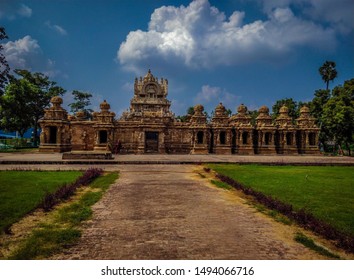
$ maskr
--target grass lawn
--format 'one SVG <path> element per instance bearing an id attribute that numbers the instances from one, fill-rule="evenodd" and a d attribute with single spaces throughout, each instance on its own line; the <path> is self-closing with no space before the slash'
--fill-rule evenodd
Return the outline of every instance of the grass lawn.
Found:
<path id="1" fill-rule="evenodd" d="M 330 224 L 343 232 L 348 233 L 354 236 L 354 167 L 312 166 L 274 166 L 252 165 L 212 164 L 208 166 L 219 173 L 227 176 L 241 183 L 246 186 L 262 192 L 286 203 L 292 204 L 295 209 L 303 208 L 310 212 L 316 217 Z"/>
<path id="2" fill-rule="evenodd" d="M 98 201 L 109 187 L 118 177 L 118 173 L 107 173 L 95 179 L 89 186 L 79 189 L 68 203 L 64 203 L 51 211 L 46 222 L 37 224 L 35 228 L 31 233 L 30 236 L 21 242 L 17 248 L 7 259 L 44 259 L 75 243 L 80 238 L 81 234 L 80 226 L 82 222 L 88 219 L 92 216 L 92 211 L 91 206 Z"/>
<path id="3" fill-rule="evenodd" d="M 0 233 L 7 227 L 20 219 L 26 214 L 35 208 L 47 192 L 53 192 L 58 188 L 65 183 L 70 183 L 76 180 L 82 173 L 78 171 L 62 171 L 58 172 L 50 171 L 0 171 Z"/>

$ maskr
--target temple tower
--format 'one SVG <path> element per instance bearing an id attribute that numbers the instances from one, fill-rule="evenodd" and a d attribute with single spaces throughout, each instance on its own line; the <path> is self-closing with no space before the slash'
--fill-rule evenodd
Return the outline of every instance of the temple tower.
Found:
<path id="1" fill-rule="evenodd" d="M 259 108 L 259 114 L 257 118 L 256 119 L 256 132 L 257 142 L 256 149 L 257 153 L 262 154 L 275 154 L 276 152 L 275 140 L 276 130 L 275 126 L 273 125 L 272 118 L 269 114 L 269 108 L 265 106 L 263 106 Z"/>
<path id="2" fill-rule="evenodd" d="M 251 123 L 251 117 L 248 113 L 247 107 L 242 103 L 237 109 L 237 114 L 233 115 L 230 119 L 229 123 L 233 128 L 233 137 L 234 141 L 232 141 L 236 153 L 241 154 L 254 154 L 253 135 L 254 129 Z"/>
<path id="3" fill-rule="evenodd" d="M 231 154 L 232 149 L 231 148 L 232 131 L 228 124 L 229 118 L 227 114 L 226 109 L 222 103 L 221 103 L 216 106 L 214 115 L 211 121 L 211 138 L 210 140 L 211 152 L 218 154 Z"/>
<path id="4" fill-rule="evenodd" d="M 44 116 L 39 122 L 41 129 L 40 139 L 40 143 L 39 152 L 63 152 L 71 150 L 71 141 L 70 124 L 66 110 L 61 107 L 63 100 L 60 96 L 56 96 L 51 99 L 52 107 L 45 110 Z"/>

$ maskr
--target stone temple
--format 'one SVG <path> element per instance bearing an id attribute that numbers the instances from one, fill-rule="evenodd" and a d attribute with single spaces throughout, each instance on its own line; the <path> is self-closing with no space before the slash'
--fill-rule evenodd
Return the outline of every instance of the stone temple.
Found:
<path id="1" fill-rule="evenodd" d="M 195 105 L 193 114 L 184 122 L 177 120 L 170 109 L 171 102 L 167 99 L 168 91 L 168 81 L 162 78 L 158 80 L 149 70 L 145 77 L 135 78 L 134 89 L 134 95 L 130 103 L 130 109 L 117 118 L 114 112 L 110 112 L 110 105 L 105 101 L 100 104 L 100 112 L 94 112 L 91 120 L 88 120 L 83 112 L 79 112 L 75 115 L 69 115 L 66 110 L 61 107 L 62 98 L 58 96 L 51 98 L 52 107 L 46 110 L 44 116 L 39 122 L 41 127 L 40 152 L 71 152 L 92 153 L 109 152 L 125 154 L 130 153 L 141 154 L 148 153 L 171 154 L 308 154 L 319 153 L 318 143 L 319 129 L 315 124 L 315 119 L 310 116 L 309 108 L 305 106 L 301 108 L 299 118 L 294 120 L 288 115 L 289 109 L 285 106 L 281 107 L 279 116 L 273 121 L 266 106 L 261 106 L 255 124 L 251 124 L 251 118 L 247 111 L 247 107 L 242 104 L 237 108 L 237 113 L 229 117 L 224 106 L 220 103 L 216 107 L 210 122 L 208 122 L 202 105 Z"/>

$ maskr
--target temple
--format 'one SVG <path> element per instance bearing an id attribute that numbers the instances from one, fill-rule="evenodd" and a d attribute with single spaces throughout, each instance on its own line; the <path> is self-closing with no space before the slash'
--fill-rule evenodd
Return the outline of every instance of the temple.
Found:
<path id="1" fill-rule="evenodd" d="M 168 81 L 162 78 L 158 79 L 149 70 L 145 77 L 135 78 L 134 89 L 134 95 L 130 103 L 130 109 L 117 118 L 106 101 L 100 104 L 100 112 L 93 112 L 92 119 L 88 119 L 84 112 L 79 112 L 74 115 L 69 115 L 66 110 L 61 107 L 63 100 L 58 96 L 51 98 L 52 107 L 46 110 L 44 116 L 39 122 L 41 127 L 40 144 L 40 152 L 72 152 L 79 151 L 83 153 L 98 152 L 120 153 L 124 154 L 131 153 L 141 154 L 148 153 L 173 154 L 310 154 L 319 153 L 318 143 L 319 129 L 315 123 L 315 119 L 310 115 L 309 108 L 305 106 L 300 109 L 300 118 L 293 120 L 289 115 L 289 109 L 285 106 L 281 107 L 279 116 L 273 121 L 266 106 L 261 106 L 255 124 L 251 124 L 251 118 L 245 105 L 241 104 L 237 109 L 237 113 L 229 117 L 224 106 L 220 103 L 216 107 L 210 122 L 208 122 L 202 105 L 195 105 L 194 114 L 189 116 L 185 122 L 176 119 L 170 108 L 171 102 L 167 99 L 168 91 Z"/>

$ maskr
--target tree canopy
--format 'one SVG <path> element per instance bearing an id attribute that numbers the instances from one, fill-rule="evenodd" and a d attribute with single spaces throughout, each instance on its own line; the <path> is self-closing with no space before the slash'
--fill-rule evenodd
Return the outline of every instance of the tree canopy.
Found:
<path id="1" fill-rule="evenodd" d="M 3 47 L 1 43 L 0 45 L 0 96 L 4 94 L 4 90 L 7 80 L 8 82 L 8 77 L 10 69 L 10 68 L 3 53 Z M 0 26 L 0 42 L 3 40 L 8 38 L 7 34 L 6 36 L 5 28 Z"/>
<path id="2" fill-rule="evenodd" d="M 71 92 L 74 98 L 75 102 L 69 104 L 72 113 L 76 113 L 80 111 L 83 111 L 88 118 L 90 118 L 93 111 L 92 109 L 88 108 L 87 107 L 91 105 L 90 99 L 92 96 L 92 94 L 84 92 L 78 91 L 79 90 L 75 90 Z"/>
<path id="3" fill-rule="evenodd" d="M 26 70 L 15 70 L 17 77 L 13 76 L 10 76 L 10 83 L 6 86 L 4 95 L 0 99 L 0 104 L 1 108 L 0 113 L 0 125 L 2 129 L 9 131 L 18 131 L 22 137 L 26 130 L 32 127 L 34 128 L 34 137 L 37 138 L 38 124 L 39 119 L 44 116 L 44 109 L 48 107 L 53 96 L 62 95 L 66 92 L 64 89 L 56 85 L 56 82 L 50 81 L 48 77 L 41 73 L 32 73 Z"/>
<path id="4" fill-rule="evenodd" d="M 324 105 L 321 120 L 323 123 L 324 128 L 330 138 L 340 145 L 345 145 L 350 154 L 350 144 L 354 144 L 354 79 L 345 82 L 343 86 L 338 86 L 333 89 L 332 95 Z"/>

